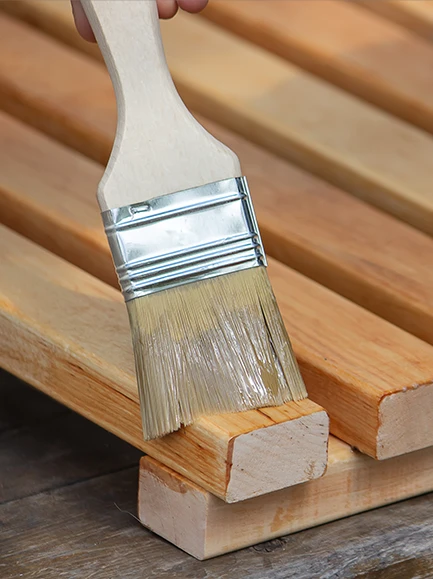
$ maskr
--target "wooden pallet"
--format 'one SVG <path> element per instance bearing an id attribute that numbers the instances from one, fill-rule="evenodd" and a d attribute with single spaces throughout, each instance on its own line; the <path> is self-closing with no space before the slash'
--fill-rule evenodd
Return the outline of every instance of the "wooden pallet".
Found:
<path id="1" fill-rule="evenodd" d="M 139 516 L 146 525 L 198 558 L 205 558 L 433 489 L 433 429 L 433 239 L 433 200 L 430 171 L 433 154 L 433 105 L 429 83 L 433 46 L 401 27 L 360 7 L 333 2 L 269 3 L 220 1 L 210 5 L 203 18 L 180 16 L 162 27 L 169 63 L 184 100 L 199 113 L 205 126 L 239 154 L 250 183 L 270 261 L 270 276 L 312 400 L 275 409 L 207 419 L 157 442 L 141 441 L 138 405 L 126 319 L 113 270 L 93 193 L 113 142 L 115 105 L 110 82 L 96 49 L 77 38 L 67 2 L 15 1 L 0 3 L 0 35 L 0 147 L 0 238 L 3 251 L 0 257 L 0 365 L 150 454 L 141 463 Z M 342 440 L 331 438 L 327 474 L 321 479 L 326 462 L 327 418 L 321 406 L 329 413 L 331 432 Z M 336 18 L 347 25 L 341 35 L 330 27 Z M 168 503 L 177 517 L 166 518 L 163 506 Z M 117 343 L 106 343 L 106 337 L 114 335 Z M 352 445 L 373 459 L 351 450 Z M 313 35 L 305 22 L 316 27 Z M 386 38 L 387 48 L 377 45 Z"/>

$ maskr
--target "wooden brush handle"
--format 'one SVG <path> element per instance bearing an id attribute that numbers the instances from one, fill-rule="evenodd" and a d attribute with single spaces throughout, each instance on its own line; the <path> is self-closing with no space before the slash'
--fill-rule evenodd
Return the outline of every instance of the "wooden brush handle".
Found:
<path id="1" fill-rule="evenodd" d="M 239 161 L 235 154 L 205 131 L 189 112 L 178 95 L 166 63 L 160 32 L 156 0 L 81 0 L 107 65 L 116 94 L 118 113 L 118 121 L 116 137 L 109 163 L 98 189 L 98 199 L 102 210 L 144 201 L 154 197 L 224 179 L 241 175 Z"/>

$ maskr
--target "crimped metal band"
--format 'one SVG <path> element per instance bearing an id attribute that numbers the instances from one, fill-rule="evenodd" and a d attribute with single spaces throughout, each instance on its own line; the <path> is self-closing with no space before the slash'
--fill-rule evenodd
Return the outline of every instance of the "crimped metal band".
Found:
<path id="1" fill-rule="evenodd" d="M 246 179 L 242 177 L 229 179 L 151 199 L 145 202 L 105 211 L 102 215 L 114 262 L 125 301 L 183 284 L 261 265 L 267 265 Z"/>

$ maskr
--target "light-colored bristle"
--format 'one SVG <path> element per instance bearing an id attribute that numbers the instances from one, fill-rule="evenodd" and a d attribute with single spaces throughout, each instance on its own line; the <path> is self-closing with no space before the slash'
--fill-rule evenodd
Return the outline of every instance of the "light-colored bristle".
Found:
<path id="1" fill-rule="evenodd" d="M 264 266 L 250 269 L 180 286 L 135 299 L 127 303 L 131 326 L 143 422 L 144 439 L 152 439 L 176 430 L 182 425 L 190 424 L 202 415 L 248 410 L 260 407 L 279 405 L 287 401 L 305 398 L 307 394 Z"/>

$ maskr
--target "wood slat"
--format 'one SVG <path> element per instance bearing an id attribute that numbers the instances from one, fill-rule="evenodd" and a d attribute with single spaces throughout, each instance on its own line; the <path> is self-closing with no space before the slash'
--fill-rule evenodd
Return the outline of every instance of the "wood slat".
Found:
<path id="1" fill-rule="evenodd" d="M 278 159 L 204 119 L 199 119 L 219 138 L 239 154 L 245 173 L 249 179 L 267 252 L 282 261 L 427 341 L 433 343 L 433 253 L 431 240 L 347 195 Z M 3 145 L 0 180 L 1 220 L 42 245 L 48 237 L 49 249 L 66 256 L 69 260 L 110 283 L 115 283 L 110 259 L 103 251 L 95 260 L 92 253 L 83 254 L 76 244 L 85 237 L 93 246 L 105 243 L 96 214 L 88 211 L 102 169 L 49 143 L 27 129 L 12 125 L 2 116 L 0 138 Z M 87 105 L 97 118 L 97 138 L 93 139 L 93 130 L 86 130 L 87 112 L 80 120 L 85 142 L 84 150 L 102 143 L 107 157 L 114 133 L 115 106 L 107 74 L 97 65 L 47 40 L 44 44 L 44 61 L 48 66 L 40 67 L 32 82 L 33 89 L 50 104 L 37 116 L 39 125 L 50 132 L 54 125 L 56 135 L 68 136 L 69 119 L 79 118 L 80 100 L 75 94 L 81 78 L 93 77 L 92 91 L 87 97 Z M 69 212 L 65 194 L 74 192 L 81 209 L 83 226 L 76 239 L 69 229 Z M 61 90 L 68 94 L 67 103 L 63 102 L 61 92 L 45 78 L 50 75 L 57 76 L 58 67 L 69 72 Z M 62 223 L 63 236 L 50 236 L 49 230 Z M 102 116 L 97 105 L 103 99 L 106 113 Z M 40 48 L 40 37 L 34 34 L 31 41 Z M 26 174 L 19 169 L 22 164 L 27 166 Z M 55 194 L 60 187 L 62 195 Z"/>
<path id="2" fill-rule="evenodd" d="M 221 26 L 271 51 L 342 88 L 428 131 L 433 133 L 433 46 L 401 28 L 349 3 L 338 0 L 305 0 L 301 2 L 284 2 L 273 0 L 265 2 L 220 0 L 209 4 L 203 15 Z M 380 0 L 376 4 L 388 4 Z"/>
<path id="3" fill-rule="evenodd" d="M 273 261 L 269 272 L 312 398 L 325 405 L 331 417 L 333 431 L 371 455 L 383 458 L 418 448 L 433 441 L 429 426 L 429 412 L 424 413 L 425 421 L 417 419 L 420 405 L 426 404 L 433 393 L 430 384 L 433 378 L 433 349 L 422 342 Z M 70 254 L 79 266 L 82 262 L 91 273 L 94 263 L 105 264 L 107 279 L 112 273 L 108 247 L 101 225 L 97 226 L 98 212 L 93 192 L 100 170 L 95 165 L 92 176 L 89 161 L 20 126 L 3 115 L 0 125 L 10 145 L 11 158 L 5 158 L 4 175 L 16 175 L 14 168 L 26 166 L 28 170 L 18 173 L 29 175 L 29 182 L 11 179 L 2 187 L 0 178 L 0 206 L 4 215 L 11 213 L 8 207 L 15 205 L 20 208 L 9 224 L 18 223 L 20 229 L 29 234 L 37 222 L 35 238 L 69 260 Z M 39 161 L 40 156 L 56 160 L 48 176 Z M 67 187 L 62 187 L 61 180 L 64 174 L 76 176 Z M 69 252 L 67 243 L 62 242 L 64 229 L 73 249 Z M 72 170 L 67 170 L 68 157 L 73 155 Z M 20 222 L 21 215 L 32 215 L 31 220 Z M 411 388 L 419 384 L 429 385 L 416 390 Z M 416 420 L 417 428 L 407 427 Z M 87 196 L 86 204 L 83 212 L 83 198 Z M 403 412 L 402 423 L 396 417 Z M 387 410 L 388 399 L 393 406 Z M 80 171 L 81 160 L 85 170 Z"/>
<path id="4" fill-rule="evenodd" d="M 50 483 L 50 475 L 63 486 L 0 505 L 0 520 L 2 524 L 0 559 L 3 579 L 19 576 L 40 576 L 44 579 L 58 579 L 59 575 L 88 577 L 90 572 L 99 579 L 110 577 L 142 577 L 144 565 L 146 575 L 166 579 L 199 578 L 205 572 L 211 577 L 233 577 L 274 579 L 276 569 L 298 579 L 310 579 L 320 573 L 335 573 L 336 568 L 347 576 L 365 578 L 366 573 L 380 570 L 395 579 L 415 576 L 419 579 L 430 579 L 432 568 L 430 557 L 433 503 L 429 495 L 352 517 L 259 545 L 254 548 L 204 562 L 199 562 L 148 531 L 135 521 L 138 474 L 136 467 L 103 475 L 111 459 L 113 467 L 131 452 L 126 443 L 113 440 L 113 436 L 90 423 L 86 426 L 78 415 L 61 425 L 58 420 L 47 421 L 55 406 L 71 413 L 46 396 L 8 375 L 0 384 L 0 394 L 8 394 L 9 414 L 14 424 L 22 423 L 19 429 L 24 436 L 14 438 L 13 448 L 3 445 L 0 455 L 1 480 L 4 487 L 25 490 L 31 481 Z M 4 464 L 13 449 L 17 466 L 20 455 L 26 458 L 21 462 L 22 472 L 27 464 L 26 476 L 17 478 L 15 469 L 6 469 Z M 84 473 L 99 472 L 98 476 L 69 484 L 71 473 Z M 45 425 L 40 428 L 30 413 L 24 411 L 33 406 Z M 83 450 L 83 440 L 88 442 L 88 448 Z M 81 452 L 74 451 L 81 443 Z"/>
<path id="5" fill-rule="evenodd" d="M 27 123 L 48 132 L 68 145 L 81 151 L 88 156 L 104 163 L 108 158 L 112 143 L 100 136 L 106 134 L 114 135 L 116 119 L 113 91 L 110 81 L 101 86 L 100 81 L 102 74 L 98 66 L 82 67 L 83 57 L 42 35 L 36 33 L 30 28 L 19 23 L 12 18 L 1 15 L 0 22 L 1 49 L 0 54 L 0 107 L 21 118 Z M 75 78 L 75 88 L 69 82 Z"/>
<path id="6" fill-rule="evenodd" d="M 423 339 L 433 344 L 433 242 L 430 238 L 360 202 L 348 195 L 291 166 L 215 125 L 206 123 L 213 133 L 239 153 L 250 183 L 266 248 L 270 254 L 312 278 L 346 296 Z M 7 116 L 0 113 L 0 146 L 3 152 L 0 158 L 0 221 L 116 287 L 117 283 L 94 198 L 102 168 L 84 157 L 65 148 Z"/>
<path id="7" fill-rule="evenodd" d="M 428 233 L 433 233 L 433 196 L 430 184 L 430 168 L 433 155 L 433 140 L 427 134 L 316 78 L 275 56 L 201 19 L 180 15 L 174 21 L 163 25 L 164 41 L 171 70 L 184 98 L 192 108 L 242 133 L 251 139 L 294 161 L 300 165 Z M 78 65 L 78 54 L 72 54 L 70 65 L 64 66 L 72 53 L 4 16 L 0 20 L 2 42 L 0 87 L 2 96 L 0 106 L 85 152 L 97 160 L 106 160 L 110 147 L 102 144 L 99 135 L 93 147 L 88 138 L 94 131 L 107 130 L 113 135 L 114 115 L 108 119 L 107 110 L 114 110 L 110 83 L 94 62 Z M 53 73 L 47 81 L 41 82 L 49 69 L 52 73 L 59 66 L 59 75 Z M 68 119 L 67 131 L 64 127 L 65 114 Z M 80 118 L 80 112 L 85 106 L 85 114 Z"/>
<path id="8" fill-rule="evenodd" d="M 101 579 L 120 577 L 131 579 L 150 577 L 161 579 L 218 579 L 233 577 L 245 579 L 276 579 L 281 577 L 307 579 L 339 573 L 350 579 L 431 579 L 433 568 L 431 557 L 431 539 L 433 512 L 432 496 L 428 495 L 325 525 L 207 561 L 198 561 L 145 529 L 134 520 L 138 470 L 134 468 L 51 491 L 0 506 L 0 519 L 2 523 L 2 546 L 0 557 L 3 579 L 38 577 L 57 579 L 62 576 Z M 39 463 L 36 467 L 42 472 L 46 466 Z"/>
<path id="9" fill-rule="evenodd" d="M 160 460 L 225 500 L 240 500 L 321 475 L 326 467 L 328 421 L 324 411 L 308 399 L 277 408 L 200 419 L 192 426 L 153 442 L 143 442 L 140 414 L 127 315 L 120 292 L 1 226 L 0 235 L 0 363 L 2 367 L 130 443 Z M 252 459 L 260 455 L 260 464 Z"/>
<path id="10" fill-rule="evenodd" d="M 103 88 L 107 86 L 108 81 L 106 76 L 102 73 L 100 69 L 97 68 L 97 66 L 89 62 L 85 61 L 83 61 L 83 66 L 86 66 L 90 68 L 88 69 L 93 71 L 93 77 L 96 78 L 98 74 L 98 70 L 99 72 L 99 78 L 101 83 L 101 87 Z M 59 56 L 59 61 L 62 62 L 63 60 L 63 66 L 65 67 L 67 62 L 68 62 L 66 58 L 66 53 L 64 50 L 62 54 L 62 58 L 61 60 Z M 375 440 L 372 445 L 370 440 L 370 451 L 374 454 L 376 453 L 376 447 L 377 441 Z M 396 264 L 400 259 L 404 264 L 404 259 L 402 259 L 402 255 L 398 255 L 395 260 Z M 272 170 L 270 171 L 266 168 L 263 173 L 267 175 L 272 175 L 273 171 Z M 408 279 L 407 287 L 411 287 L 411 274 L 410 276 L 409 274 Z M 372 248 L 371 254 L 370 255 L 373 256 L 376 252 L 377 254 L 377 245 L 376 248 Z M 383 285 L 387 285 L 391 287 L 393 286 L 393 280 L 390 279 L 388 283 Z M 51 43 L 51 52 L 56 49 L 56 48 L 52 42 Z M 359 248 L 364 242 L 363 238 L 361 238 L 358 243 L 360 243 Z M 335 236 L 335 238 L 339 237 L 341 235 L 340 231 L 338 231 Z M 372 258 L 370 256 L 362 261 L 367 262 Z M 358 268 L 359 270 L 359 263 L 355 263 L 354 268 L 354 269 Z M 398 238 L 397 232 L 393 232 L 395 233 L 393 234 L 394 238 Z M 49 52 L 47 51 L 45 55 L 48 59 L 49 57 Z M 382 230 L 381 224 L 379 222 L 379 228 L 378 226 L 379 231 Z M 329 214 L 331 214 L 332 213 L 331 204 L 330 205 Z M 373 266 L 372 270 L 375 269 L 382 269 L 375 266 Z M 109 124 L 105 124 L 105 129 L 108 133 L 107 125 Z M 419 253 L 419 248 L 416 249 L 418 250 L 413 253 L 415 254 Z M 354 211 L 354 215 L 357 217 L 358 213 Z M 96 108 L 97 97 L 95 100 L 95 110 Z M 106 140 L 107 138 L 107 143 L 109 139 L 108 135 L 107 134 Z M 335 254 L 335 249 L 332 249 L 331 253 L 334 252 Z M 379 247 L 384 243 L 378 243 Z M 401 276 L 395 276 L 395 275 L 392 277 L 397 278 Z M 336 260 L 337 262 L 339 255 L 338 257 L 337 255 Z M 397 290 L 396 294 L 400 293 Z M 344 213 L 340 214 L 344 216 Z M 271 229 L 270 225 L 268 229 Z M 383 300 L 384 303 L 387 300 Z M 374 448 L 373 452 L 371 449 Z M 358 338 L 355 338 L 355 342 L 356 340 Z M 76 55 L 74 55 L 75 57 L 76 59 Z M 365 221 L 367 222 L 367 218 Z M 410 231 L 409 229 L 406 231 Z M 56 237 L 60 237 L 62 236 L 58 236 Z M 362 289 L 361 292 L 359 293 L 362 293 Z M 90 72 L 87 73 L 90 74 Z M 368 217 L 368 215 L 365 216 Z M 101 239 L 100 236 L 99 239 Z M 298 245 L 300 245 L 299 242 Z M 263 195 L 265 194 L 264 192 Z M 51 220 L 54 221 L 56 220 Z M 391 239 L 392 241 L 392 236 Z M 424 246 L 427 247 L 429 246 Z"/>
<path id="11" fill-rule="evenodd" d="M 234 505 L 225 504 L 199 487 L 148 457 L 143 457 L 140 464 L 139 494 L 138 507 L 140 520 L 144 525 L 193 556 L 201 560 L 213 557 L 260 542 L 298 531 L 433 490 L 433 449 L 429 448 L 412 454 L 382 462 L 375 461 L 354 451 L 337 439 L 331 437 L 328 471 L 321 479 Z M 170 511 L 170 517 L 161 517 L 163 511 Z M 407 533 L 401 522 L 397 526 Z"/>
<path id="12" fill-rule="evenodd" d="M 433 39 L 433 6 L 429 0 L 388 0 L 384 1 L 368 0 L 354 0 L 357 4 L 370 10 L 376 14 L 380 15 L 391 21 L 401 25 L 431 42 Z"/>
<path id="13" fill-rule="evenodd" d="M 97 44 L 86 41 L 79 35 L 73 22 L 71 3 L 67 0 L 2 0 L 0 3 L 0 10 L 11 15 L 19 18 L 31 25 L 42 30 L 51 36 L 79 49 L 83 52 L 103 62 L 101 53 Z"/>

